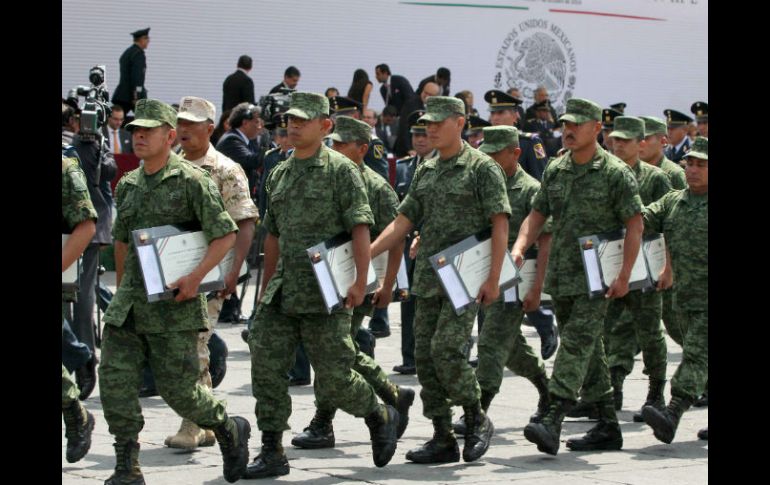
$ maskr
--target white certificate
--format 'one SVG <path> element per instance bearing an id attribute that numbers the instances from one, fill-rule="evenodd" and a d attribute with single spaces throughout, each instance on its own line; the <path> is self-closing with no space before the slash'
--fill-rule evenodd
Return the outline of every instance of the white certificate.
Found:
<path id="1" fill-rule="evenodd" d="M 173 236 L 157 238 L 156 243 L 161 269 L 166 286 L 191 273 L 202 261 L 208 249 L 208 244 L 202 230 Z M 202 279 L 201 284 L 215 281 L 222 278 L 220 268 L 216 266 Z"/>
<path id="2" fill-rule="evenodd" d="M 409 294 L 409 286 L 405 260 L 402 252 L 400 258 L 401 258 L 399 267 L 394 284 L 393 290 L 396 294 L 398 300 L 408 298 Z M 372 259 L 372 266 L 375 272 L 378 284 L 378 285 L 382 286 L 387 270 L 387 264 L 389 251 L 385 251 L 376 257 Z"/>
<path id="3" fill-rule="evenodd" d="M 643 241 L 643 253 L 648 265 L 650 277 L 654 282 L 658 281 L 660 274 L 664 268 L 666 263 L 666 244 L 663 234 L 660 234 L 649 240 Z"/>
<path id="4" fill-rule="evenodd" d="M 63 289 L 73 289 L 77 290 L 79 285 L 79 277 L 81 269 L 81 264 L 82 258 L 78 257 L 76 261 L 71 264 L 66 270 L 62 272 L 62 285 Z M 62 234 L 62 248 L 64 248 L 66 242 L 69 238 L 71 234 Z"/>
<path id="5" fill-rule="evenodd" d="M 624 243 L 625 229 L 607 233 L 579 238 L 589 296 L 594 297 L 604 294 L 617 277 L 622 267 L 624 254 Z M 635 290 L 640 289 L 645 290 L 651 286 L 651 281 L 643 249 L 644 245 L 640 242 L 640 249 L 632 267 L 629 279 L 629 290 Z"/>

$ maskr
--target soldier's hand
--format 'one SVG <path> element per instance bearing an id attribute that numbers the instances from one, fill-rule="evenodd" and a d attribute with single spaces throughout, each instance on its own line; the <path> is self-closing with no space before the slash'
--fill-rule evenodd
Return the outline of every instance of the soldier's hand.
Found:
<path id="1" fill-rule="evenodd" d="M 177 289 L 178 291 L 175 298 L 175 301 L 180 302 L 194 298 L 198 295 L 198 289 L 200 282 L 200 280 L 190 275 L 186 275 L 166 286 L 171 289 Z"/>
<path id="2" fill-rule="evenodd" d="M 392 291 L 386 291 L 384 286 L 380 286 L 373 295 L 372 299 L 372 303 L 375 304 L 376 308 L 386 308 L 391 303 L 392 299 Z"/>
<path id="3" fill-rule="evenodd" d="M 532 287 L 525 297 L 522 303 L 523 310 L 525 313 L 534 311 L 538 309 L 540 305 L 542 289 L 537 289 Z"/>
<path id="4" fill-rule="evenodd" d="M 478 295 L 476 299 L 476 303 L 481 304 L 487 306 L 492 303 L 500 296 L 499 282 L 487 279 L 480 289 Z"/>
<path id="5" fill-rule="evenodd" d="M 514 246 L 515 247 L 511 250 L 511 254 L 515 264 L 517 268 L 521 268 L 523 264 L 523 255 L 521 251 L 517 248 Z"/>
<path id="6" fill-rule="evenodd" d="M 419 249 L 421 239 L 422 238 L 418 235 L 413 238 L 410 248 L 409 253 L 410 260 L 411 259 L 415 259 Z"/>
<path id="7" fill-rule="evenodd" d="M 628 283 L 627 279 L 616 278 L 611 285 L 606 294 L 605 297 L 609 299 L 616 298 L 620 298 L 626 295 L 629 290 Z"/>
<path id="8" fill-rule="evenodd" d="M 232 271 L 226 275 L 224 280 L 225 288 L 218 293 L 218 297 L 224 298 L 233 293 L 237 290 L 238 271 Z"/>
<path id="9" fill-rule="evenodd" d="M 345 301 L 345 308 L 353 308 L 358 306 L 363 303 L 365 288 L 365 282 L 360 284 L 353 284 L 349 289 L 346 296 Z"/>
<path id="10" fill-rule="evenodd" d="M 671 288 L 673 283 L 673 276 L 672 272 L 668 266 L 660 273 L 656 289 L 659 291 Z"/>

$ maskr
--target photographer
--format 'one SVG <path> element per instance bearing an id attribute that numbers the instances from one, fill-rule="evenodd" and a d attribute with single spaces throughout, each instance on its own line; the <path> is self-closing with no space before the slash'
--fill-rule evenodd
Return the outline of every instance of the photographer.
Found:
<path id="1" fill-rule="evenodd" d="M 257 178 L 257 170 L 263 165 L 264 150 L 251 142 L 257 138 L 263 122 L 260 118 L 261 111 L 259 107 L 247 102 L 239 104 L 233 109 L 229 119 L 230 129 L 221 137 L 215 149 L 241 165 L 246 173 L 249 183 L 249 193 L 253 196 Z"/>

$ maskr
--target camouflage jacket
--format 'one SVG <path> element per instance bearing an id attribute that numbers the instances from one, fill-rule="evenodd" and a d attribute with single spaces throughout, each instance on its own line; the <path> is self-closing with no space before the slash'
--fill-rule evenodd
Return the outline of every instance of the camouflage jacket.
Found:
<path id="1" fill-rule="evenodd" d="M 687 188 L 685 173 L 684 169 L 678 164 L 673 162 L 664 155 L 660 159 L 658 165 L 651 164 L 663 170 L 669 178 L 673 190 L 678 190 Z"/>
<path id="2" fill-rule="evenodd" d="M 708 306 L 708 195 L 694 195 L 688 190 L 671 191 L 659 200 L 646 207 L 643 213 L 646 232 L 663 232 L 672 258 L 674 300 L 677 307 L 684 310 L 706 310 Z"/>
<path id="3" fill-rule="evenodd" d="M 85 175 L 77 160 L 73 158 L 66 158 L 62 156 L 62 198 L 61 202 L 62 212 L 62 234 L 71 234 L 72 230 L 81 222 L 91 219 L 96 220 L 97 214 L 90 198 Z M 78 293 L 68 289 L 61 297 L 67 301 L 75 301 Z"/>
<path id="4" fill-rule="evenodd" d="M 640 160 L 638 160 L 636 164 L 632 169 L 636 177 L 639 188 L 639 194 L 643 205 L 647 205 L 659 199 L 672 189 L 669 179 L 661 169 Z"/>

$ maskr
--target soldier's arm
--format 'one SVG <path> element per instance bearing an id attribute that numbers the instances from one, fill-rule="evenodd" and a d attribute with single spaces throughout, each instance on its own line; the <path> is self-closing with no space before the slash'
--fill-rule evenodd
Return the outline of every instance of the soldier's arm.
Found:
<path id="1" fill-rule="evenodd" d="M 375 257 L 387 250 L 394 248 L 400 249 L 406 236 L 412 228 L 413 224 L 403 213 L 399 213 L 397 217 L 388 225 L 371 245 L 371 257 Z"/>
<path id="2" fill-rule="evenodd" d="M 538 251 L 536 263 L 536 274 L 534 283 L 529 292 L 525 297 L 523 301 L 523 310 L 526 312 L 535 311 L 539 306 L 543 287 L 547 264 L 549 258 L 552 238 L 552 234 L 542 231 L 537 240 L 538 246 Z"/>
<path id="3" fill-rule="evenodd" d="M 236 236 L 234 245 L 235 249 L 233 264 L 230 272 L 226 277 L 225 283 L 226 283 L 225 289 L 220 292 L 220 296 L 224 297 L 232 293 L 236 290 L 237 282 L 241 267 L 247 255 L 254 237 L 255 227 L 254 219 L 250 218 L 236 222 L 239 230 Z"/>
<path id="4" fill-rule="evenodd" d="M 264 243 L 264 262 L 262 282 L 260 290 L 259 302 L 261 300 L 268 283 L 274 274 L 275 273 L 280 254 L 279 240 L 276 236 L 269 232 L 268 231 Z"/>
<path id="5" fill-rule="evenodd" d="M 480 289 L 475 302 L 485 305 L 489 305 L 499 297 L 499 280 L 504 256 L 507 249 L 508 229 L 508 213 L 498 213 L 491 217 L 492 224 L 491 249 L 491 259 L 489 276 Z"/>
<path id="6" fill-rule="evenodd" d="M 533 208 L 523 222 L 520 229 L 516 240 L 511 251 L 514 261 L 517 266 L 521 266 L 524 252 L 533 244 L 540 233 L 546 220 L 545 215 Z"/>
<path id="7" fill-rule="evenodd" d="M 115 239 L 114 242 L 114 252 L 116 272 L 116 286 L 119 287 L 124 273 L 124 265 L 125 261 L 128 251 L 128 244 L 119 240 Z"/>
<path id="8" fill-rule="evenodd" d="M 71 266 L 84 251 L 93 237 L 96 231 L 95 221 L 92 219 L 88 219 L 77 224 L 70 235 L 62 249 L 62 273 Z"/>
<path id="9" fill-rule="evenodd" d="M 358 224 L 352 227 L 351 233 L 353 242 L 353 253 L 356 269 L 356 279 L 353 285 L 349 289 L 345 301 L 345 308 L 352 308 L 361 305 L 363 301 L 370 259 L 370 248 L 369 243 L 370 239 L 369 228 L 369 224 Z"/>
<path id="10" fill-rule="evenodd" d="M 628 292 L 628 287 L 631 271 L 638 255 L 640 248 L 641 240 L 643 229 L 643 220 L 640 212 L 625 221 L 626 233 L 624 238 L 623 261 L 619 274 L 610 286 L 605 296 L 607 298 L 619 298 L 625 296 Z"/>

